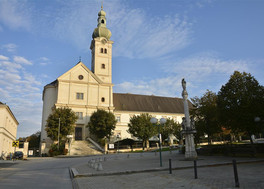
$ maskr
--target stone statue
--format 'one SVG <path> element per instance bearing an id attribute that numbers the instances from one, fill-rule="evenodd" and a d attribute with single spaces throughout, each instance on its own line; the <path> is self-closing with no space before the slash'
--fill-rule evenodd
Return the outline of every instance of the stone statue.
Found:
<path id="1" fill-rule="evenodd" d="M 184 78 L 182 80 L 182 86 L 184 91 L 186 91 L 186 82 Z"/>
<path id="2" fill-rule="evenodd" d="M 183 89 L 182 93 L 184 110 L 185 117 L 184 118 L 182 124 L 183 129 L 182 133 L 185 137 L 185 159 L 190 160 L 197 158 L 197 154 L 195 150 L 195 146 L 194 142 L 193 133 L 195 133 L 194 126 L 194 121 L 192 118 L 191 120 L 189 115 L 188 98 L 188 94 L 186 88 L 186 82 L 184 78 L 182 80 L 182 85 Z"/>

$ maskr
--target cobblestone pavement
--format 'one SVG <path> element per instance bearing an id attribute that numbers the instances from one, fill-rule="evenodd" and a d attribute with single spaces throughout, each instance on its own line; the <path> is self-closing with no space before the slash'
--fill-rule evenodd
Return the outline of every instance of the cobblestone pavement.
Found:
<path id="1" fill-rule="evenodd" d="M 80 188 L 85 189 L 112 189 L 127 188 L 125 189 L 134 188 L 142 188 L 165 189 L 169 188 L 200 189 L 222 189 L 235 188 L 235 184 L 233 172 L 233 168 L 230 164 L 226 166 L 198 168 L 198 179 L 194 179 L 194 173 L 193 169 L 189 169 L 173 170 L 171 175 L 168 171 L 141 173 L 123 175 L 101 176 L 91 177 L 87 177 L 77 178 L 77 181 Z M 250 164 L 238 164 L 238 171 L 240 186 L 240 188 L 251 189 L 264 189 L 264 163 L 252 163 Z"/>
<path id="2" fill-rule="evenodd" d="M 79 188 L 116 188 L 192 188 L 203 189 L 212 188 L 235 188 L 234 174 L 232 165 L 230 164 L 234 158 L 230 157 L 213 156 L 199 156 L 197 163 L 198 166 L 205 166 L 203 167 L 198 167 L 198 179 L 194 179 L 193 161 L 185 161 L 183 155 L 175 152 L 172 153 L 168 152 L 162 153 L 163 165 L 161 169 L 159 162 L 159 154 L 154 152 L 150 153 L 136 154 L 123 154 L 117 154 L 104 156 L 92 157 L 87 158 L 87 162 L 92 159 L 99 161 L 103 167 L 103 171 L 97 171 L 85 164 L 75 167 L 78 176 L 86 176 L 84 177 L 76 177 L 75 180 Z M 252 162 L 250 163 L 237 165 L 240 184 L 240 188 L 264 188 L 264 161 L 260 162 L 254 162 L 260 160 L 253 158 L 235 158 L 238 163 L 244 162 Z M 168 167 L 168 159 L 172 159 L 172 174 L 169 174 Z M 124 171 L 129 171 L 127 170 L 138 172 L 133 174 L 124 174 Z M 105 157 L 107 161 L 100 162 Z"/>

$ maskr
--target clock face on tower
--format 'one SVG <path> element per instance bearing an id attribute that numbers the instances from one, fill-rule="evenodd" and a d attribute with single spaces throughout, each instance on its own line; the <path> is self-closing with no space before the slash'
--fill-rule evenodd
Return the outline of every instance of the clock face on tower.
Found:
<path id="1" fill-rule="evenodd" d="M 106 39 L 103 39 L 101 42 L 104 44 L 108 43 L 107 42 Z"/>

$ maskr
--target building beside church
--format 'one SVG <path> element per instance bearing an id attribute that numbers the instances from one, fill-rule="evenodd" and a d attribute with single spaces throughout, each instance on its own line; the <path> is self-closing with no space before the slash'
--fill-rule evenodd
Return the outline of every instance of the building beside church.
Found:
<path id="1" fill-rule="evenodd" d="M 5 157 L 9 154 L 14 152 L 14 147 L 12 147 L 12 142 L 16 140 L 17 132 L 17 128 L 19 124 L 17 120 L 9 107 L 9 106 L 1 102 L 0 103 L 0 156 L 2 155 Z"/>
<path id="2" fill-rule="evenodd" d="M 133 94 L 129 94 L 113 93 L 112 72 L 112 49 L 113 41 L 110 40 L 111 34 L 110 30 L 106 26 L 106 14 L 102 8 L 98 14 L 98 24 L 93 33 L 90 47 L 92 55 L 91 70 L 82 62 L 80 61 L 73 67 L 54 81 L 44 87 L 43 94 L 43 110 L 42 117 L 41 140 L 41 153 L 47 153 L 49 148 L 53 141 L 48 137 L 45 128 L 47 118 L 52 112 L 53 107 L 57 108 L 66 106 L 72 109 L 77 114 L 79 118 L 76 123 L 73 135 L 75 140 L 86 140 L 89 136 L 89 132 L 86 126 L 88 123 L 91 115 L 98 109 L 103 109 L 114 113 L 117 120 L 116 128 L 113 135 L 115 136 L 119 135 L 121 139 L 130 138 L 134 138 L 127 132 L 130 119 L 133 115 L 138 115 L 142 113 L 148 113 L 157 118 L 171 118 L 176 121 L 181 122 L 184 112 L 183 101 L 179 98 L 164 97 Z"/>

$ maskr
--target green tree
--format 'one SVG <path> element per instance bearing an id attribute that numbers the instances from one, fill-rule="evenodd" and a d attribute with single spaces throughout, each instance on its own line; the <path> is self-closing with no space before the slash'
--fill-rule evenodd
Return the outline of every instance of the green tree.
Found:
<path id="1" fill-rule="evenodd" d="M 194 117 L 196 129 L 197 130 L 196 137 L 196 142 L 198 142 L 200 137 L 201 137 L 205 134 L 209 135 L 208 136 L 208 143 L 211 144 L 211 140 L 213 136 L 221 132 L 221 128 L 219 123 L 217 119 L 217 95 L 211 91 L 207 90 L 205 94 L 201 97 L 195 97 L 191 99 L 193 104 L 195 108 L 191 110 L 191 115 Z"/>
<path id="2" fill-rule="evenodd" d="M 181 128 L 180 124 L 176 123 L 173 119 L 168 118 L 166 121 L 166 123 L 162 125 L 160 125 L 160 130 L 162 141 L 163 141 L 168 138 L 170 134 L 172 134 L 178 138 L 179 136 L 178 130 L 180 133 L 179 129 L 180 128 Z M 175 134 L 176 133 L 178 134 L 175 135 Z M 176 135 L 178 135 L 178 136 L 176 136 Z"/>
<path id="3" fill-rule="evenodd" d="M 59 139 L 61 140 L 65 140 L 67 135 L 69 135 L 73 133 L 74 129 L 75 122 L 76 122 L 78 118 L 73 110 L 67 107 L 62 107 L 64 108 L 59 108 L 53 109 L 53 111 L 49 116 L 47 120 L 46 126 L 47 136 L 51 138 L 53 140 L 58 140 L 59 123 L 60 121 L 60 126 Z"/>
<path id="4" fill-rule="evenodd" d="M 226 129 L 231 129 L 234 134 L 241 132 L 245 132 L 249 137 L 253 134 L 257 134 L 261 131 L 261 127 L 253 121 L 255 117 L 263 118 L 264 92 L 263 86 L 259 85 L 258 81 L 249 73 L 244 72 L 242 73 L 235 71 L 230 77 L 229 81 L 223 86 L 221 88 L 218 94 L 218 102 L 217 100 L 220 121 Z M 253 143 L 252 139 L 250 143 Z"/>
<path id="5" fill-rule="evenodd" d="M 40 138 L 41 132 L 39 131 L 33 134 L 28 137 L 27 136 L 27 140 L 29 143 L 29 148 L 39 148 L 40 142 Z"/>
<path id="6" fill-rule="evenodd" d="M 143 150 L 148 142 L 149 138 L 156 134 L 156 130 L 150 121 L 151 117 L 149 114 L 144 113 L 140 115 L 135 115 L 130 119 L 130 123 L 128 125 L 129 129 L 128 130 L 129 133 L 143 141 Z"/>
<path id="7" fill-rule="evenodd" d="M 173 130 L 172 134 L 178 139 L 180 144 L 181 144 L 183 137 L 182 139 L 182 134 L 181 133 L 182 127 L 180 123 L 175 122 L 172 124 Z"/>
<path id="8" fill-rule="evenodd" d="M 98 110 L 91 115 L 90 120 L 88 124 L 89 131 L 93 134 L 100 139 L 107 138 L 109 139 L 112 134 L 112 132 L 115 128 L 115 126 L 117 122 L 113 113 L 105 111 L 105 110 L 98 109 Z"/>

